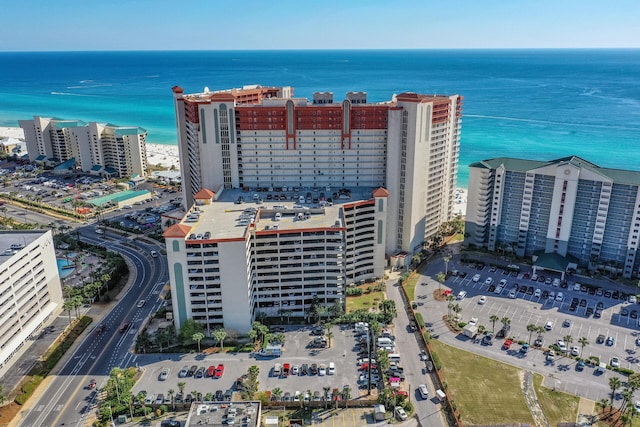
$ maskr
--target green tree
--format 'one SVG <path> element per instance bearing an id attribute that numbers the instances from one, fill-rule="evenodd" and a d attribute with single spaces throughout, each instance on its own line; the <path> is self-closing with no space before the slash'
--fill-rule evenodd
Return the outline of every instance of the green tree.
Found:
<path id="1" fill-rule="evenodd" d="M 450 255 L 446 255 L 442 257 L 442 258 L 445 264 L 445 277 L 448 273 L 448 267 L 450 260 L 451 262 L 452 257 Z"/>
<path id="2" fill-rule="evenodd" d="M 67 311 L 69 319 L 69 323 L 70 325 L 72 321 L 71 316 L 71 311 L 74 309 L 75 305 L 73 301 L 73 299 L 69 298 L 70 299 L 66 299 L 63 303 L 63 310 L 66 311 Z"/>
<path id="3" fill-rule="evenodd" d="M 196 332 L 192 335 L 191 339 L 192 337 L 193 342 L 196 342 L 198 347 L 198 352 L 202 351 L 201 350 L 200 345 L 203 338 L 204 340 L 204 333 L 200 332 Z"/>
<path id="4" fill-rule="evenodd" d="M 490 316 L 490 320 L 492 324 L 492 332 L 495 333 L 495 324 L 499 319 L 499 318 L 496 314 Z"/>
<path id="5" fill-rule="evenodd" d="M 280 400 L 282 396 L 283 392 L 280 388 L 276 387 L 276 388 L 272 390 L 272 395 L 275 401 L 280 401 Z"/>
<path id="6" fill-rule="evenodd" d="M 581 357 L 582 359 L 582 354 L 584 349 L 588 344 L 589 346 L 589 342 L 587 338 L 588 337 L 583 337 L 579 338 L 578 342 L 581 346 L 580 358 Z"/>
<path id="7" fill-rule="evenodd" d="M 331 348 L 332 339 L 334 336 L 334 334 L 332 330 L 330 329 L 328 329 L 326 335 L 328 342 L 328 348 Z"/>
<path id="8" fill-rule="evenodd" d="M 445 284 L 446 276 L 443 272 L 440 272 L 436 274 L 436 279 L 439 285 L 439 292 L 441 292 L 441 285 Z"/>
<path id="9" fill-rule="evenodd" d="M 532 334 L 538 330 L 538 329 L 537 325 L 533 324 L 528 324 L 526 328 L 528 329 L 526 330 L 530 333 L 529 337 L 528 342 L 530 345 L 531 343 Z"/>
<path id="10" fill-rule="evenodd" d="M 609 403 L 607 399 L 601 399 L 600 401 L 596 402 L 596 407 L 600 409 L 602 413 L 603 413 L 605 409 L 609 406 Z"/>
<path id="11" fill-rule="evenodd" d="M 177 384 L 180 394 L 184 394 L 184 389 L 186 385 L 186 383 L 182 381 L 180 382 L 177 383 Z"/>
<path id="12" fill-rule="evenodd" d="M 182 324 L 180 328 L 179 337 L 183 345 L 190 345 L 194 343 L 193 336 L 197 333 L 204 333 L 204 326 L 192 319 L 186 319 Z"/>
<path id="13" fill-rule="evenodd" d="M 173 389 L 169 389 L 167 392 L 168 395 L 171 403 L 172 404 L 172 408 L 175 409 L 175 405 L 174 396 L 175 392 Z"/>
<path id="14" fill-rule="evenodd" d="M 222 349 L 224 349 L 224 341 L 227 336 L 227 331 L 223 328 L 218 328 L 212 333 L 212 337 L 217 341 Z"/>
<path id="15" fill-rule="evenodd" d="M 621 380 L 617 377 L 612 377 L 610 378 L 609 379 L 609 385 L 611 389 L 611 391 L 610 404 L 613 405 L 613 403 L 615 396 L 616 392 L 621 386 Z"/>
<path id="16" fill-rule="evenodd" d="M 385 323 L 391 323 L 393 319 L 397 316 L 397 311 L 395 301 L 386 299 L 379 304 L 380 311 L 382 311 Z"/>

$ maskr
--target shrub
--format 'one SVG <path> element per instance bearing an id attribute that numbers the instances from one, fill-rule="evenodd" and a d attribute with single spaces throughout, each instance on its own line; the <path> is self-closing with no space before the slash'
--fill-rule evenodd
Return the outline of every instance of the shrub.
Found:
<path id="1" fill-rule="evenodd" d="M 415 318 L 416 322 L 420 328 L 424 328 L 425 324 L 421 313 L 415 313 Z"/>
<path id="2" fill-rule="evenodd" d="M 631 369 L 620 367 L 619 368 L 615 368 L 615 371 L 625 374 L 630 375 L 634 374 L 636 372 Z"/>
<path id="3" fill-rule="evenodd" d="M 353 288 L 347 288 L 347 296 L 359 296 L 363 294 L 364 292 L 362 288 L 351 287 Z"/>
<path id="4" fill-rule="evenodd" d="M 458 327 L 462 329 L 463 328 L 465 327 L 467 323 L 465 322 L 459 322 L 458 325 Z"/>
<path id="5" fill-rule="evenodd" d="M 442 366 L 441 362 L 437 353 L 436 352 L 432 352 L 431 355 L 434 366 L 436 370 L 440 370 Z"/>
<path id="6" fill-rule="evenodd" d="M 426 330 L 423 334 L 424 339 L 427 344 L 430 342 L 431 338 L 430 333 L 427 331 Z"/>

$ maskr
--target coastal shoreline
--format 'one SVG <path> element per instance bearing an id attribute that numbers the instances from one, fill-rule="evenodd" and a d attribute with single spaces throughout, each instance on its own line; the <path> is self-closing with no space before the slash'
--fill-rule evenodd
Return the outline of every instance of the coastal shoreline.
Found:
<path id="1" fill-rule="evenodd" d="M 180 170 L 179 150 L 178 145 L 152 143 L 146 142 L 147 162 L 150 165 L 158 165 L 170 169 Z M 466 188 L 457 186 L 455 190 L 455 197 L 453 209 L 453 214 L 465 216 L 466 212 L 466 206 L 468 193 Z M 0 139 L 7 137 L 20 139 L 24 139 L 24 134 L 21 128 L 17 127 L 0 127 Z"/>

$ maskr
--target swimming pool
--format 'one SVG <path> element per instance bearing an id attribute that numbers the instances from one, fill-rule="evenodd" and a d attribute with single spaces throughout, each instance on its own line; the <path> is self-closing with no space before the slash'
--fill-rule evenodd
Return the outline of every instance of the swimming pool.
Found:
<path id="1" fill-rule="evenodd" d="M 72 262 L 65 259 L 57 259 L 57 265 L 59 273 L 60 278 L 62 279 L 67 277 L 74 272 L 75 268 L 64 268 L 67 266 L 74 266 L 76 265 Z"/>

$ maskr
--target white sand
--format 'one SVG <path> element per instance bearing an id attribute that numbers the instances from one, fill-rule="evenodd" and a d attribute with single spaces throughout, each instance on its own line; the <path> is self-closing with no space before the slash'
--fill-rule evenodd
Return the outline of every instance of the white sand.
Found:
<path id="1" fill-rule="evenodd" d="M 170 145 L 160 144 L 146 143 L 147 159 L 148 164 L 153 165 L 159 164 L 168 168 L 175 165 L 175 169 L 180 170 L 179 150 L 177 145 Z"/>
<path id="2" fill-rule="evenodd" d="M 459 215 L 466 216 L 467 196 L 468 194 L 467 189 L 461 188 L 456 188 L 455 193 L 455 198 L 453 211 L 454 215 Z"/>
<path id="3" fill-rule="evenodd" d="M 12 138 L 24 140 L 24 133 L 22 128 L 18 127 L 0 127 L 0 139 L 7 138 Z"/>
<path id="4" fill-rule="evenodd" d="M 149 164 L 155 165 L 159 164 L 170 169 L 173 165 L 177 171 L 180 169 L 179 151 L 177 145 L 171 145 L 146 143 L 148 165 Z M 466 215 L 467 191 L 465 188 L 456 188 L 455 193 L 455 199 L 453 211 L 456 214 Z M 8 137 L 20 139 L 24 139 L 24 134 L 22 129 L 18 127 L 0 127 L 0 139 Z"/>

